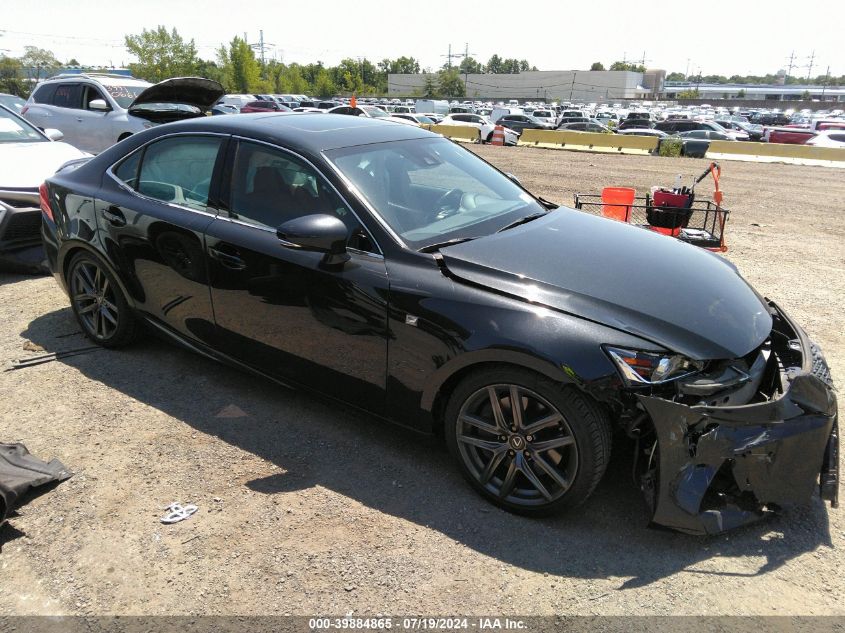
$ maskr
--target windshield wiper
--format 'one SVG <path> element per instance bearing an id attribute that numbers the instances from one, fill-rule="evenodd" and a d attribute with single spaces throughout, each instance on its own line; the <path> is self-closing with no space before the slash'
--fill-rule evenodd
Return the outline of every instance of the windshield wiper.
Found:
<path id="1" fill-rule="evenodd" d="M 499 233 L 523 224 L 547 215 L 548 211 L 539 212 L 525 216 L 503 227 L 496 232 Z"/>
<path id="2" fill-rule="evenodd" d="M 441 242 L 436 243 L 420 248 L 418 252 L 425 253 L 431 253 L 439 250 L 442 248 L 469 241 L 476 239 L 475 237 L 462 237 L 460 238 L 455 238 Z"/>

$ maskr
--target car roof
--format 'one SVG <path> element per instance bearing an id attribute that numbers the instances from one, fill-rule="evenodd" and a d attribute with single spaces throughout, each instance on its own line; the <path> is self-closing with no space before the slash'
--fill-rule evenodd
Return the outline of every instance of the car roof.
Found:
<path id="1" fill-rule="evenodd" d="M 359 145 L 417 138 L 438 136 L 418 127 L 376 119 L 335 114 L 330 116 L 322 113 L 304 112 L 253 114 L 246 116 L 236 114 L 211 117 L 201 117 L 153 128 L 163 134 L 177 132 L 215 132 L 245 136 L 267 141 L 301 148 L 316 154 L 326 150 Z"/>

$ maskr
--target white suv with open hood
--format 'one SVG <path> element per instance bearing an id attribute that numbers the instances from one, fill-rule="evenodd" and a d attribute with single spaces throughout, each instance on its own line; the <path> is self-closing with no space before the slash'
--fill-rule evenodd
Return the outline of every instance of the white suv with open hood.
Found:
<path id="1" fill-rule="evenodd" d="M 98 153 L 124 138 L 157 124 L 201 116 L 226 93 L 218 82 L 201 78 L 173 78 L 154 84 L 122 75 L 90 74 L 64 74 L 46 80 L 37 86 L 22 110 L 23 116 L 37 127 L 59 129 L 64 135 L 64 141 L 84 151 Z"/>

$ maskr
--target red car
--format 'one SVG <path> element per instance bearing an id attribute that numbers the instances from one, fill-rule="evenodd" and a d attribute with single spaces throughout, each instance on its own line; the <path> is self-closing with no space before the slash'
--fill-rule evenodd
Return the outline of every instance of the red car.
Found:
<path id="1" fill-rule="evenodd" d="M 241 108 L 240 113 L 274 112 L 290 112 L 291 109 L 274 101 L 265 101 L 261 100 L 259 101 L 255 101 L 249 102 Z"/>

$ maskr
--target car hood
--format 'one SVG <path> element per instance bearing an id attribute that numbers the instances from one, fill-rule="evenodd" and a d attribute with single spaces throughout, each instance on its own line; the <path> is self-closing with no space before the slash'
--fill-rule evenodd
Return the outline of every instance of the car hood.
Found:
<path id="1" fill-rule="evenodd" d="M 193 106 L 203 109 L 211 107 L 226 93 L 220 83 L 209 79 L 194 77 L 168 79 L 148 87 L 135 98 L 128 108 L 130 112 L 138 106 L 155 103 L 162 103 L 181 104 Z"/>
<path id="2" fill-rule="evenodd" d="M 762 299 L 728 261 L 707 251 L 652 231 L 561 207 L 543 217 L 506 231 L 441 249 L 442 261 L 451 277 L 588 319 L 645 339 L 696 360 L 739 358 L 759 346 L 769 336 L 773 321 Z"/>
<path id="3" fill-rule="evenodd" d="M 45 179 L 54 174 L 59 167 L 68 161 L 90 155 L 64 142 L 34 142 L 30 143 L 0 143 L 0 163 L 3 167 L 0 171 L 0 190 L 8 189 L 38 188 Z"/>

